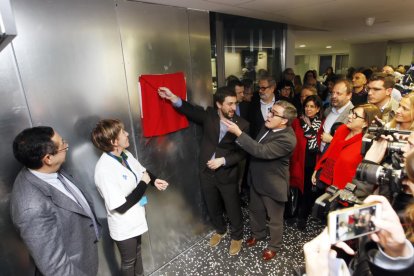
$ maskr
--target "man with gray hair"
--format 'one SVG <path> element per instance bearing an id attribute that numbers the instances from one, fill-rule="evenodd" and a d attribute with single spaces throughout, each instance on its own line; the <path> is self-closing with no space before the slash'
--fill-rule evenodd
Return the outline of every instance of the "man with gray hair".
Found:
<path id="1" fill-rule="evenodd" d="M 266 261 L 275 257 L 277 252 L 281 249 L 282 243 L 284 206 L 288 198 L 289 176 L 289 161 L 292 153 L 296 145 L 296 136 L 290 125 L 297 115 L 296 108 L 291 104 L 285 101 L 278 101 L 270 108 L 264 125 L 254 141 L 247 133 L 241 131 L 237 125 L 229 120 L 223 120 L 229 131 L 237 136 L 236 143 L 251 156 L 248 172 L 248 182 L 250 185 L 250 202 L 249 206 L 250 220 L 252 235 L 246 242 L 248 248 L 256 245 L 257 241 L 265 239 L 267 235 L 266 226 L 266 212 L 270 219 L 269 223 L 270 237 L 270 241 L 267 247 L 262 254 L 262 259 Z"/>
<path id="2" fill-rule="evenodd" d="M 275 95 L 276 83 L 275 79 L 271 76 L 266 75 L 259 78 L 259 97 L 253 97 L 250 107 L 249 111 L 248 120 L 250 124 L 250 137 L 256 137 L 266 120 L 269 108 L 272 107 L 275 101 Z"/>

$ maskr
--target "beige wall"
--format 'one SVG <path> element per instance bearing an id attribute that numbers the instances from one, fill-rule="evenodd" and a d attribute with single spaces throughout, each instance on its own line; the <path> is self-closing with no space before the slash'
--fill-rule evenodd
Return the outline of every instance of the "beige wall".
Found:
<path id="1" fill-rule="evenodd" d="M 359 67 L 376 66 L 380 68 L 386 63 L 387 47 L 387 42 L 380 42 L 361 44 L 351 44 L 349 51 L 349 66 L 357 68 Z"/>

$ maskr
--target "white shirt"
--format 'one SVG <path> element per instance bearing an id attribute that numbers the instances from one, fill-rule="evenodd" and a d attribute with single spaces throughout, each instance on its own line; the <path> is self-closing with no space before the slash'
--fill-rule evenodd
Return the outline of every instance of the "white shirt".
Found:
<path id="1" fill-rule="evenodd" d="M 99 192 L 104 200 L 108 218 L 108 224 L 111 238 L 117 241 L 125 240 L 145 233 L 148 229 L 145 213 L 145 208 L 138 203 L 122 214 L 114 210 L 126 202 L 126 198 L 137 186 L 135 175 L 115 159 L 106 153 L 103 153 L 97 163 L 95 169 L 95 183 Z M 139 183 L 146 169 L 133 156 L 130 152 L 125 151 L 128 157 L 127 161 L 130 167 L 134 172 Z"/>
<path id="2" fill-rule="evenodd" d="M 27 169 L 34 175 L 47 183 L 57 189 L 72 200 L 77 204 L 78 204 L 78 202 L 70 192 L 66 189 L 62 183 L 57 177 L 57 173 L 45 173 L 39 172 L 31 169 Z M 85 203 L 89 205 L 87 201 L 81 191 L 67 178 L 62 175 L 66 181 L 80 197 Z"/>
<path id="3" fill-rule="evenodd" d="M 350 100 L 347 104 L 342 107 L 338 109 L 337 109 L 334 107 L 332 107 L 331 111 L 326 118 L 323 127 L 323 129 L 325 133 L 330 133 L 332 126 L 338 118 L 351 103 L 351 101 Z M 323 151 L 323 150 L 326 145 L 326 143 L 322 141 L 321 144 L 321 151 Z"/>
<path id="4" fill-rule="evenodd" d="M 261 111 L 264 121 L 266 121 L 268 112 L 269 112 L 269 108 L 271 108 L 275 102 L 275 97 L 273 97 L 272 101 L 269 103 L 265 103 L 261 100 L 260 99 Z"/>

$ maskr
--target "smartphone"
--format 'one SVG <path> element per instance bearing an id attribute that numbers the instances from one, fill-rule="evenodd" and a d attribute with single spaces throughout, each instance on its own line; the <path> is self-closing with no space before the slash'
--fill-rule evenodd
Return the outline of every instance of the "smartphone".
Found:
<path id="1" fill-rule="evenodd" d="M 328 231 L 331 243 L 333 244 L 339 241 L 343 241 L 352 239 L 366 235 L 374 232 L 378 230 L 375 226 L 372 221 L 372 217 L 381 217 L 381 207 L 380 203 L 368 203 L 370 204 L 359 205 L 352 207 L 338 210 L 328 213 Z"/>

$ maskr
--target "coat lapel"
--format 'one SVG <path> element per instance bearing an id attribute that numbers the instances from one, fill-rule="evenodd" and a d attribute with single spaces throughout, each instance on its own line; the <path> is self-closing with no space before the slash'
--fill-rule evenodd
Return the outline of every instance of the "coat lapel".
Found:
<path id="1" fill-rule="evenodd" d="M 29 183 L 35 186 L 47 196 L 50 197 L 53 202 L 58 206 L 69 211 L 77 213 L 88 217 L 88 215 L 84 212 L 83 208 L 76 203 L 71 199 L 57 189 L 52 186 L 34 175 L 26 169 L 25 172 L 25 176 Z"/>

